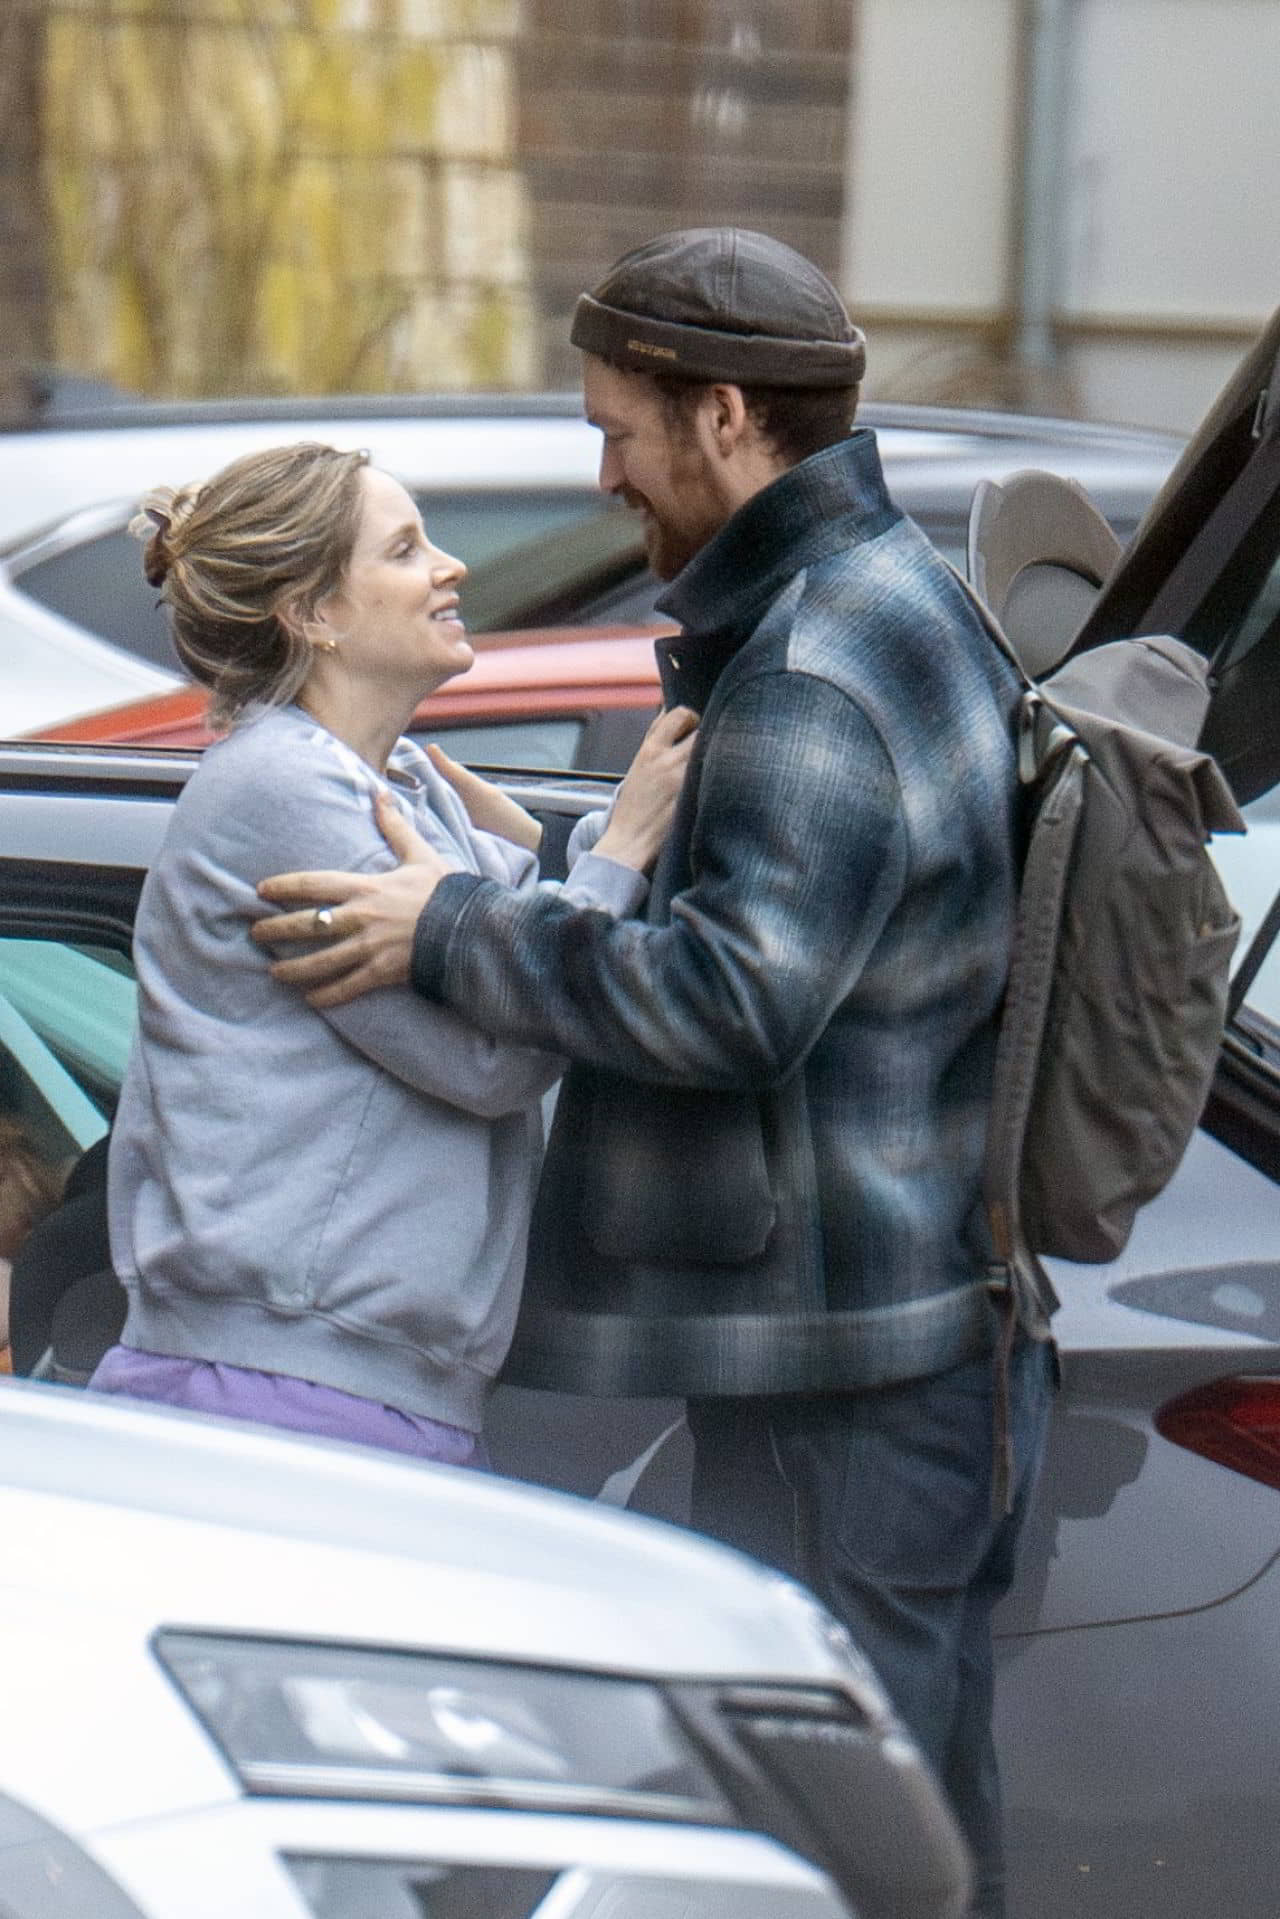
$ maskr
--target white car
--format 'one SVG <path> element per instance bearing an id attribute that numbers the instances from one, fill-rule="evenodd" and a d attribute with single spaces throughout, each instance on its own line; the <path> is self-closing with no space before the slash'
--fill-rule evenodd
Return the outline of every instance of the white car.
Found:
<path id="1" fill-rule="evenodd" d="M 839 1628 L 804 1591 L 736 1555 L 659 1524 L 485 1476 L 48 1387 L 12 1382 L 0 1389 L 0 1642 L 5 1650 L 0 1742 L 0 1911 L 6 1919 L 857 1919 L 948 1919 L 965 1905 L 968 1861 L 949 1815 L 872 1675 Z"/>
<path id="2" fill-rule="evenodd" d="M 472 570 L 465 601 L 473 632 L 649 621 L 655 585 L 645 565 L 639 528 L 610 508 L 596 486 L 600 436 L 586 423 L 576 394 L 499 398 L 301 401 L 117 407 L 84 419 L 0 436 L 0 644 L 0 735 L 13 736 L 55 726 L 180 684 L 166 621 L 142 576 L 138 550 L 124 529 L 150 486 L 203 478 L 242 453 L 308 437 L 366 450 L 415 494 L 435 542 L 465 559 Z M 1181 442 L 1167 435 L 1013 416 L 869 405 L 860 416 L 877 430 L 894 494 L 947 552 L 960 557 L 973 486 L 1025 466 L 1044 466 L 1085 486 L 1123 538 L 1129 535 L 1177 456 Z M 66 644 L 73 629 L 83 649 L 74 657 Z"/>
<path id="3" fill-rule="evenodd" d="M 0 709 L 4 733 L 16 735 L 130 702 L 153 698 L 186 683 L 176 671 L 126 652 L 21 593 L 0 567 Z"/>
<path id="4" fill-rule="evenodd" d="M 243 454 L 303 438 L 369 451 L 376 463 L 398 474 L 411 473 L 429 487 L 456 489 L 462 495 L 529 495 L 576 508 L 594 499 L 598 451 L 576 395 L 514 396 L 333 397 L 321 400 L 124 404 L 53 420 L 47 425 L 0 433 L 0 548 L 33 529 L 105 500 L 136 500 L 150 487 L 202 479 Z"/>
<path id="5" fill-rule="evenodd" d="M 137 549 L 122 531 L 147 488 L 203 478 L 241 454 L 309 437 L 369 450 L 377 463 L 412 479 L 424 503 L 440 494 L 449 499 L 433 529 L 446 547 L 454 541 L 476 560 L 599 512 L 604 504 L 595 487 L 596 448 L 578 402 L 556 398 L 281 404 L 108 407 L 98 415 L 0 435 L 0 732 L 9 737 L 171 690 L 185 683 L 142 577 Z M 69 603 L 62 595 L 61 575 L 74 559 L 84 563 Z M 108 514 L 114 538 L 105 548 L 99 536 L 103 501 L 121 503 Z M 31 590 L 42 571 L 52 576 L 48 590 Z"/>

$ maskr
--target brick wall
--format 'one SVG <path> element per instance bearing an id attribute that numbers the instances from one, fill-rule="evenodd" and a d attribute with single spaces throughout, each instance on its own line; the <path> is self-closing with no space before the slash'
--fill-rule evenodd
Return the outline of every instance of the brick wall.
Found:
<path id="1" fill-rule="evenodd" d="M 839 269 L 851 45 L 857 0 L 527 0 L 519 50 L 519 145 L 532 207 L 533 274 L 544 376 L 553 386 L 577 381 L 577 357 L 566 343 L 572 302 L 621 252 L 665 228 L 726 222 L 762 228 L 800 248 L 834 276 Z"/>

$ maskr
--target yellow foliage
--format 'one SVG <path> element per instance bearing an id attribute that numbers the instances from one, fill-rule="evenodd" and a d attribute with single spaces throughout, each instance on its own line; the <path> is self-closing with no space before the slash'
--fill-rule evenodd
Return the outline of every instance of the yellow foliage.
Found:
<path id="1" fill-rule="evenodd" d="M 478 300 L 467 330 L 468 357 L 477 385 L 502 387 L 510 360 L 511 313 L 506 298 L 497 289 L 489 289 Z"/>
<path id="2" fill-rule="evenodd" d="M 516 339 L 513 319 L 528 272 L 511 144 L 509 51 L 420 35 L 427 15 L 407 0 L 173 0 L 162 16 L 108 0 L 81 0 L 77 10 L 51 13 L 46 44 L 45 159 L 60 348 L 79 369 L 146 392 L 180 394 L 455 384 L 505 385 L 524 375 L 528 342 Z M 436 15 L 492 24 L 505 17 L 503 1 L 435 0 Z M 496 272 L 516 294 L 476 293 L 475 278 L 491 282 Z"/>
<path id="3" fill-rule="evenodd" d="M 439 100 L 444 64 L 440 50 L 429 45 L 409 44 L 398 50 L 388 108 L 386 136 L 392 144 L 431 152 L 439 149 Z"/>
<path id="4" fill-rule="evenodd" d="M 115 360 L 121 369 L 122 380 L 126 387 L 136 388 L 145 381 L 148 371 L 151 343 L 145 291 L 133 273 L 123 269 L 115 277 L 111 322 Z"/>

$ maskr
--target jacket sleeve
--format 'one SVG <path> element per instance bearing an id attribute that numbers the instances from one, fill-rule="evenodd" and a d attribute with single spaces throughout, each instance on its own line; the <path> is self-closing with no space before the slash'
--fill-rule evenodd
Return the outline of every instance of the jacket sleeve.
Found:
<path id="1" fill-rule="evenodd" d="M 529 1106 L 554 1084 L 564 1070 L 565 1061 L 539 1049 L 496 1039 L 444 1006 L 427 1006 L 407 989 L 380 989 L 347 1006 L 320 1013 L 351 1046 L 407 1086 L 481 1118 L 497 1118 Z"/>
<path id="2" fill-rule="evenodd" d="M 527 897 L 461 873 L 444 879 L 418 921 L 412 980 L 419 993 L 452 1006 L 496 1035 L 541 1045 L 616 1073 L 657 1083 L 726 1090 L 775 1085 L 795 1070 L 855 982 L 903 888 L 907 840 L 895 770 L 877 731 L 860 708 L 827 682 L 790 671 L 748 679 L 727 701 L 691 775 L 699 780 L 690 848 L 689 884 L 672 899 L 669 925 L 613 921 L 543 892 Z"/>
<path id="3" fill-rule="evenodd" d="M 345 1006 L 326 1010 L 322 1014 L 354 1047 L 405 1083 L 481 1117 L 495 1118 L 524 1107 L 551 1087 L 565 1071 L 565 1059 L 535 1046 L 495 1037 L 448 1006 L 428 1003 L 407 988 L 377 990 Z M 636 909 L 647 889 L 643 876 L 604 857 L 583 855 L 557 894 L 606 917 Z M 366 862 L 366 870 L 376 870 L 392 862 L 377 857 Z"/>
<path id="4" fill-rule="evenodd" d="M 630 916 L 640 911 L 648 891 L 647 876 L 593 850 L 610 819 L 611 807 L 592 811 L 577 822 L 567 844 L 568 876 L 563 882 L 543 881 L 579 906 L 595 906 L 614 916 Z M 446 787 L 440 797 L 453 813 L 452 831 L 467 836 L 481 874 L 521 890 L 540 882 L 537 856 L 491 833 L 472 828 L 458 798 Z M 445 784 L 432 772 L 440 787 Z"/>

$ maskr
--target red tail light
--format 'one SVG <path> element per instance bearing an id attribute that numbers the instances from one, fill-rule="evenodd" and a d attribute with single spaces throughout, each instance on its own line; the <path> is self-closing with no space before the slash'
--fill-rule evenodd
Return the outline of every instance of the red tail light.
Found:
<path id="1" fill-rule="evenodd" d="M 1280 1378 L 1225 1378 L 1187 1393 L 1161 1407 L 1154 1420 L 1156 1430 L 1166 1439 L 1280 1491 Z"/>

